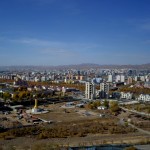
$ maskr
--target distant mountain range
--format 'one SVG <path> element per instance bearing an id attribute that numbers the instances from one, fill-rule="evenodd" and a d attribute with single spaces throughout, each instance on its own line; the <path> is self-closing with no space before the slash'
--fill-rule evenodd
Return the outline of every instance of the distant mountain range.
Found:
<path id="1" fill-rule="evenodd" d="M 0 66 L 0 70 L 53 70 L 57 69 L 55 70 L 66 69 L 89 69 L 93 68 L 94 69 L 99 69 L 97 68 L 102 69 L 150 69 L 150 63 L 138 65 L 129 65 L 131 64 L 127 65 L 102 65 L 89 63 L 86 63 L 82 64 L 78 64 L 70 65 L 66 65 L 50 66 L 31 66 L 33 65 L 29 66 Z"/>

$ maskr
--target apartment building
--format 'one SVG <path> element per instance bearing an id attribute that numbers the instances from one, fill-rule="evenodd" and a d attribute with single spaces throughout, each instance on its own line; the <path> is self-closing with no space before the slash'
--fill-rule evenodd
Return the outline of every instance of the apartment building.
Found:
<path id="1" fill-rule="evenodd" d="M 85 85 L 85 98 L 87 99 L 91 99 L 91 100 L 95 99 L 95 94 L 96 96 L 95 91 L 96 91 L 95 88 L 95 84 L 91 82 L 86 82 Z"/>

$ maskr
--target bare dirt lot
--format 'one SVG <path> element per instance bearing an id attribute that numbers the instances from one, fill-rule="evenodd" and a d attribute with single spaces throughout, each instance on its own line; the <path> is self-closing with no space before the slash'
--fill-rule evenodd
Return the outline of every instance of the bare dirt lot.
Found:
<path id="1" fill-rule="evenodd" d="M 126 120 L 130 120 L 131 123 L 135 125 L 135 126 L 147 131 L 150 131 L 150 117 L 148 116 L 140 115 L 135 113 L 127 112 L 123 112 L 117 117 L 124 118 Z"/>
<path id="2" fill-rule="evenodd" d="M 30 134 L 26 134 L 21 137 L 17 136 L 17 131 L 12 139 L 7 139 L 1 138 L 0 143 L 1 147 L 5 150 L 13 149 L 20 150 L 35 150 L 41 149 L 41 147 L 47 144 L 51 145 L 76 146 L 90 145 L 111 144 L 116 144 L 129 143 L 127 144 L 136 143 L 140 143 L 146 144 L 144 143 L 150 142 L 150 136 L 144 134 L 137 131 L 131 129 L 126 126 L 120 126 L 118 117 L 109 115 L 107 111 L 107 117 L 102 118 L 98 115 L 101 113 L 105 113 L 105 111 L 92 110 L 85 108 L 65 108 L 61 107 L 66 103 L 61 103 L 57 104 L 53 104 L 46 106 L 39 106 L 42 108 L 49 110 L 49 113 L 37 115 L 34 116 L 47 120 L 51 120 L 54 122 L 46 126 L 42 124 L 42 128 L 48 127 L 42 131 L 39 135 Z M 122 113 L 119 117 L 124 118 L 128 118 L 130 114 L 128 113 Z M 8 115 L 8 117 L 11 121 L 11 115 Z M 61 135 L 58 133 L 61 133 L 62 138 L 57 138 Z M 70 133 L 73 133 L 72 137 Z M 51 138 L 54 136 L 56 138 Z M 80 132 L 81 134 L 77 134 Z M 22 120 L 19 121 L 22 122 Z M 50 133 L 53 132 L 53 134 Z"/>
<path id="3" fill-rule="evenodd" d="M 45 108 L 50 110 L 50 112 L 46 114 L 34 115 L 37 117 L 47 120 L 51 120 L 55 122 L 67 122 L 80 120 L 84 120 L 97 118 L 99 117 L 98 113 L 95 113 L 89 110 L 87 110 L 84 108 L 65 108 L 61 107 L 66 103 L 62 103 L 60 104 L 56 104 L 52 105 L 54 104 L 48 106 L 48 107 Z"/>

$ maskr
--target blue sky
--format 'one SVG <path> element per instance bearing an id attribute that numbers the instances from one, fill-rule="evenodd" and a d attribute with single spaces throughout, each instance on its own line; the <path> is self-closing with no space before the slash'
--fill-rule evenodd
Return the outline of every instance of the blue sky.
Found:
<path id="1" fill-rule="evenodd" d="M 0 0 L 0 66 L 7 65 L 61 65 L 85 63 L 108 64 L 139 64 L 150 63 L 150 0 Z"/>

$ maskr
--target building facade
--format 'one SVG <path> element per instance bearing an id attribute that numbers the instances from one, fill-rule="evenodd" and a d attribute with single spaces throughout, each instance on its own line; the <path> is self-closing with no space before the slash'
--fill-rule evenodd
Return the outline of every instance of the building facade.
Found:
<path id="1" fill-rule="evenodd" d="M 108 98 L 109 92 L 109 83 L 105 82 L 101 83 L 100 84 L 100 98 Z"/>
<path id="2" fill-rule="evenodd" d="M 134 94 L 129 92 L 127 93 L 121 92 L 121 99 L 132 99 L 133 95 Z"/>
<path id="3" fill-rule="evenodd" d="M 140 94 L 138 98 L 139 101 L 143 101 L 146 102 L 150 101 L 150 95 L 146 94 Z"/>
<path id="4" fill-rule="evenodd" d="M 95 89 L 95 84 L 91 82 L 86 82 L 85 85 L 85 98 L 87 99 L 91 99 L 91 100 L 95 99 L 96 95 L 95 97 L 96 94 L 95 93 L 96 89 L 95 91 L 96 87 Z"/>
<path id="5" fill-rule="evenodd" d="M 112 75 L 108 75 L 108 82 L 111 82 L 109 83 L 113 82 L 113 76 Z"/>

